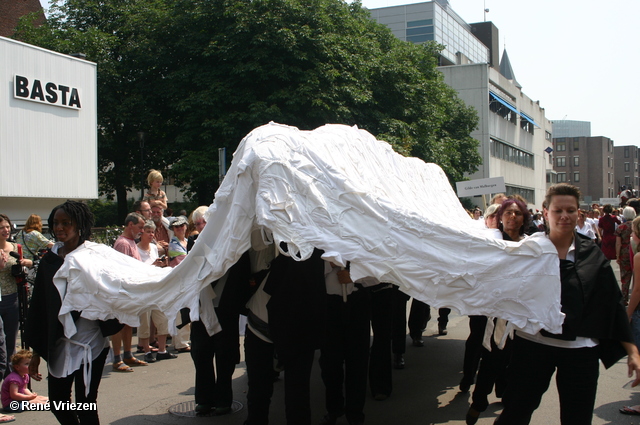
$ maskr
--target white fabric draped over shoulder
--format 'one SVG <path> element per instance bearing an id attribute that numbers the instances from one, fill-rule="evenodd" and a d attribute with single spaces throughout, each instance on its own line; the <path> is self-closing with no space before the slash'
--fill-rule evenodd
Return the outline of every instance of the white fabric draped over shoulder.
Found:
<path id="1" fill-rule="evenodd" d="M 435 307 L 453 307 L 463 314 L 492 316 L 508 320 L 525 332 L 536 333 L 542 328 L 555 333 L 560 333 L 564 317 L 561 311 L 558 255 L 555 248 L 544 235 L 535 235 L 517 243 L 493 239 L 477 226 L 463 209 L 442 170 L 436 165 L 396 154 L 388 143 L 377 140 L 367 131 L 342 125 L 326 125 L 310 132 L 272 122 L 254 130 L 241 141 L 227 174 L 208 212 L 207 225 L 186 259 L 171 271 L 144 267 L 140 262 L 119 260 L 110 254 L 99 260 L 93 256 L 99 249 L 77 250 L 68 255 L 60 274 L 71 276 L 60 316 L 77 309 L 85 317 L 96 319 L 116 317 L 130 324 L 137 324 L 137 317 L 143 309 L 157 308 L 171 315 L 183 307 L 190 307 L 192 320 L 202 317 L 210 332 L 215 332 L 217 323 L 210 300 L 215 296 L 208 283 L 221 277 L 251 246 L 251 233 L 260 230 L 269 237 L 264 241 L 278 245 L 282 242 L 302 260 L 309 258 L 314 248 L 325 250 L 324 258 L 342 265 L 351 260 L 352 278 L 373 277 L 383 282 L 394 282 L 406 293 Z"/>

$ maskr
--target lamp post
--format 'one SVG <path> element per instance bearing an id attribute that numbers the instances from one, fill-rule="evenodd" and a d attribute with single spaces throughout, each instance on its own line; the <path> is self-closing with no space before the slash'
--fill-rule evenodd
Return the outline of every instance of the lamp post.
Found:
<path id="1" fill-rule="evenodd" d="M 141 168 L 141 189 L 140 200 L 143 200 L 144 196 L 144 183 L 145 179 L 144 172 L 144 147 L 145 135 L 146 135 L 144 131 L 139 131 L 137 133 L 139 141 L 140 150 Z"/>

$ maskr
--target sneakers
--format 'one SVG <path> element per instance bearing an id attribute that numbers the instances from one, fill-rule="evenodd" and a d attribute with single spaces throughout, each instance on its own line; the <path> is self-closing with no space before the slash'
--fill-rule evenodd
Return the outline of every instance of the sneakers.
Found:
<path id="1" fill-rule="evenodd" d="M 159 353 L 161 352 L 156 353 L 156 360 L 160 360 L 175 359 L 177 358 L 177 356 L 167 351 L 164 353 Z"/>
<path id="2" fill-rule="evenodd" d="M 145 362 L 149 363 L 153 363 L 157 361 L 156 357 L 154 352 L 148 352 L 150 353 L 145 353 L 144 358 Z"/>

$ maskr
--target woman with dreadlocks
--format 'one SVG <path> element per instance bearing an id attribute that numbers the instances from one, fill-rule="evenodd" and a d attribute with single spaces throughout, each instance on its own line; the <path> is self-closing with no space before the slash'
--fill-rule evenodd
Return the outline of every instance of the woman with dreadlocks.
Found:
<path id="1" fill-rule="evenodd" d="M 53 232 L 56 242 L 49 252 L 42 258 L 35 281 L 33 294 L 27 318 L 25 337 L 29 346 L 33 348 L 34 354 L 29 369 L 29 373 L 33 379 L 41 380 L 42 376 L 37 372 L 41 357 L 48 363 L 48 388 L 51 410 L 61 424 L 99 424 L 97 408 L 86 410 L 75 411 L 70 409 L 60 410 L 56 408 L 70 402 L 72 386 L 75 380 L 76 403 L 91 403 L 96 407 L 97 392 L 109 348 L 108 336 L 118 331 L 122 326 L 115 321 L 93 321 L 80 317 L 79 311 L 72 313 L 77 331 L 74 335 L 68 338 L 64 335 L 63 327 L 58 318 L 66 288 L 61 288 L 59 278 L 54 286 L 53 277 L 64 262 L 65 256 L 77 249 L 82 249 L 90 244 L 91 228 L 94 222 L 93 215 L 84 203 L 73 201 L 68 201 L 53 209 L 48 219 L 49 229 Z"/>

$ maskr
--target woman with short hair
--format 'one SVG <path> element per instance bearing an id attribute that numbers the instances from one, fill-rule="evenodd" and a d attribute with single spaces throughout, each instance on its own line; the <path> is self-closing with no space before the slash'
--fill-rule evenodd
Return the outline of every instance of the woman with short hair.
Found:
<path id="1" fill-rule="evenodd" d="M 608 368 L 627 354 L 629 375 L 636 371 L 634 386 L 640 384 L 640 356 L 632 338 L 627 314 L 621 302 L 622 296 L 613 270 L 605 257 L 592 240 L 575 232 L 578 216 L 580 193 L 577 187 L 564 183 L 549 187 L 545 200 L 544 214 L 549 230 L 547 237 L 558 252 L 560 272 L 562 312 L 566 315 L 561 334 L 557 335 L 542 330 L 534 335 L 518 330 L 513 341 L 513 351 L 509 369 L 509 379 L 502 401 L 505 407 L 495 423 L 499 425 L 530 424 L 532 413 L 537 409 L 554 373 L 559 395 L 561 424 L 591 424 L 597 389 L 600 361 Z"/>

